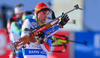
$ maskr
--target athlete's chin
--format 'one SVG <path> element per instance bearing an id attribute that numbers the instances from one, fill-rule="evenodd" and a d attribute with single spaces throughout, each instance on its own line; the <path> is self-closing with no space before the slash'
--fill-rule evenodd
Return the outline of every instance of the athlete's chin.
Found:
<path id="1" fill-rule="evenodd" d="M 41 22 L 44 23 L 45 23 L 45 21 Z"/>

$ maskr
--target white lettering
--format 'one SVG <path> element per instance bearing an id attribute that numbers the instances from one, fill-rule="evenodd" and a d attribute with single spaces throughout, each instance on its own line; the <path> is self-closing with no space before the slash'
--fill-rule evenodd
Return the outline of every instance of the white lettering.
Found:
<path id="1" fill-rule="evenodd" d="M 94 47 L 96 48 L 100 48 L 100 34 L 95 34 L 94 37 Z"/>
<path id="2" fill-rule="evenodd" d="M 95 46 L 94 54 L 96 57 L 100 56 L 100 34 L 95 34 L 94 37 L 94 48 Z"/>
<path id="3" fill-rule="evenodd" d="M 39 54 L 39 51 L 35 51 L 37 50 L 31 51 L 29 50 L 30 55 L 31 53 L 35 53 Z"/>
<path id="4" fill-rule="evenodd" d="M 42 54 L 45 54 L 45 52 L 43 51 L 39 52 Z"/>
<path id="5" fill-rule="evenodd" d="M 58 20 L 56 20 L 52 22 L 51 25 L 55 25 L 53 24 L 57 23 Z"/>

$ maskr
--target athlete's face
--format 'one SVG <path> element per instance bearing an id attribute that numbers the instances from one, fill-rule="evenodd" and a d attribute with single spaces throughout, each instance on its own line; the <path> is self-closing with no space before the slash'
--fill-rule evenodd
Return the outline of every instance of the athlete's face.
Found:
<path id="1" fill-rule="evenodd" d="M 48 13 L 49 15 L 49 11 L 41 11 L 38 15 L 38 19 L 41 23 L 45 23 L 45 22 L 47 18 Z"/>
<path id="2" fill-rule="evenodd" d="M 16 14 L 17 19 L 18 18 L 22 18 L 23 13 L 18 13 L 20 14 Z"/>

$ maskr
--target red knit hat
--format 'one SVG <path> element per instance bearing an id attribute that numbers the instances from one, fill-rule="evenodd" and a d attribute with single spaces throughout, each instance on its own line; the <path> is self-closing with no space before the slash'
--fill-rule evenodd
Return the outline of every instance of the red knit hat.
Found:
<path id="1" fill-rule="evenodd" d="M 44 8 L 48 8 L 48 6 L 42 2 L 41 2 L 37 4 L 35 8 L 35 13 L 36 15 L 38 11 Z"/>

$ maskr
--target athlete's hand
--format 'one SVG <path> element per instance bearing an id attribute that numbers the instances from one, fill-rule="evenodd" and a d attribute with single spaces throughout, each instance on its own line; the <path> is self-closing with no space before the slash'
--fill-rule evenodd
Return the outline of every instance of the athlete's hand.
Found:
<path id="1" fill-rule="evenodd" d="M 44 40 L 44 34 L 45 36 L 44 32 L 39 32 L 38 35 L 39 36 L 38 39 L 39 43 L 42 44 L 43 44 Z"/>
<path id="2" fill-rule="evenodd" d="M 61 22 L 60 20 L 59 26 L 60 24 L 62 28 L 69 20 L 69 18 L 67 14 L 62 13 Z"/>

